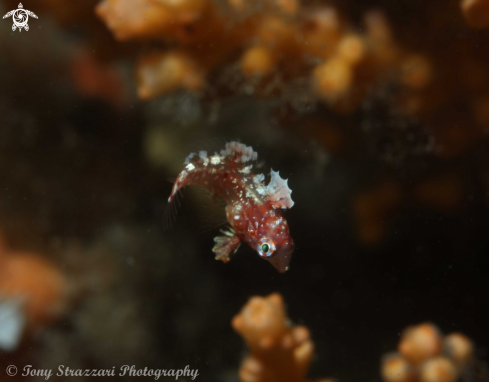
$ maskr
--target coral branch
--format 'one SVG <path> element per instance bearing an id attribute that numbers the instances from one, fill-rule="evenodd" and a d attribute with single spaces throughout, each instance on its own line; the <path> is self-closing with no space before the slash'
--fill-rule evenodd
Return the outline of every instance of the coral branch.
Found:
<path id="1" fill-rule="evenodd" d="M 463 0 L 461 3 L 461 8 L 464 16 L 467 22 L 471 27 L 479 29 L 487 28 L 489 25 L 489 0 Z"/>
<path id="2" fill-rule="evenodd" d="M 232 319 L 232 327 L 243 337 L 250 349 L 250 353 L 243 361 L 239 374 L 242 382 L 304 382 L 314 351 L 314 346 L 307 328 L 299 325 L 291 325 L 285 314 L 284 305 L 281 295 L 275 293 L 265 297 L 252 297 L 237 316 Z"/>
<path id="3" fill-rule="evenodd" d="M 20 299 L 26 315 L 29 326 L 34 328 L 48 324 L 61 315 L 66 307 L 67 297 L 67 282 L 60 270 L 37 254 L 29 253 L 4 253 L 0 258 L 0 297 L 4 299 Z"/>
<path id="4" fill-rule="evenodd" d="M 444 337 L 435 325 L 429 323 L 425 323 L 416 326 L 407 328 L 403 333 L 398 348 L 398 352 L 385 356 L 382 362 L 381 374 L 384 381 L 389 382 L 454 382 L 474 366 L 473 351 L 473 346 L 471 342 L 465 335 L 458 333 L 453 333 Z"/>

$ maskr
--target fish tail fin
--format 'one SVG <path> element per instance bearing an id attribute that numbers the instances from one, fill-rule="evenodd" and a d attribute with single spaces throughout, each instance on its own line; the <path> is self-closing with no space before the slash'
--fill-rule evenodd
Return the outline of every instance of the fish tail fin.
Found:
<path id="1" fill-rule="evenodd" d="M 171 228 L 176 219 L 177 214 L 178 210 L 181 206 L 181 200 L 183 196 L 180 189 L 177 189 L 171 194 L 168 200 L 168 203 L 165 209 L 163 216 L 163 229 L 166 230 Z"/>

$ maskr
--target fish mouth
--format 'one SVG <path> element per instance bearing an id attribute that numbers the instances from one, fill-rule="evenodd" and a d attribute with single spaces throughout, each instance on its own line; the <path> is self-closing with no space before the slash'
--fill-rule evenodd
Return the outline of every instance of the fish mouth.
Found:
<path id="1" fill-rule="evenodd" d="M 285 248 L 280 248 L 269 261 L 277 270 L 280 273 L 284 273 L 289 270 L 289 265 L 291 260 L 292 254 L 296 246 L 292 243 L 292 244 Z"/>

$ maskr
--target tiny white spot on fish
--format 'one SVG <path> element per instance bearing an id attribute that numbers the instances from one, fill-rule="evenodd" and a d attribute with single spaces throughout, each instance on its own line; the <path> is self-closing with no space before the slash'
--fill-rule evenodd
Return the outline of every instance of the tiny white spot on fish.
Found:
<path id="1" fill-rule="evenodd" d="M 245 174 L 249 174 L 253 166 L 251 165 L 244 167 L 243 169 L 239 170 L 239 172 Z"/>
<path id="2" fill-rule="evenodd" d="M 255 221 L 255 228 L 256 226 L 257 230 L 259 225 L 258 222 Z"/>
<path id="3" fill-rule="evenodd" d="M 213 165 L 217 165 L 220 164 L 221 160 L 221 157 L 219 155 L 215 154 L 215 155 L 211 157 L 211 162 Z"/>
<path id="4" fill-rule="evenodd" d="M 239 220 L 240 218 L 240 216 L 239 215 L 235 215 L 234 218 L 234 220 Z"/>
<path id="5" fill-rule="evenodd" d="M 261 195 L 267 195 L 267 189 L 263 184 L 256 186 L 256 191 Z"/>
<path id="6" fill-rule="evenodd" d="M 189 163 L 186 167 L 187 170 L 190 171 L 191 171 L 195 169 L 195 166 L 191 163 Z"/>

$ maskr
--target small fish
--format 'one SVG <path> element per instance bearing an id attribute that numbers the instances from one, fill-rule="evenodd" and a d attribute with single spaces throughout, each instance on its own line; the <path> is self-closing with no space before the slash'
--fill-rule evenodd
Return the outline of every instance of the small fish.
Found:
<path id="1" fill-rule="evenodd" d="M 291 198 L 291 192 L 286 181 L 280 177 L 278 172 L 271 170 L 271 178 L 268 185 L 264 184 L 265 176 L 261 174 L 255 174 L 252 170 L 253 166 L 252 162 L 257 161 L 257 154 L 252 148 L 234 141 L 226 144 L 224 149 L 213 155 L 208 155 L 206 151 L 201 151 L 197 154 L 193 153 L 188 156 L 184 163 L 185 167 L 176 180 L 171 194 L 168 200 L 169 204 L 165 212 L 167 216 L 172 216 L 179 190 L 188 185 L 196 185 L 204 188 L 214 197 L 224 200 L 226 204 L 225 210 L 230 229 L 221 231 L 223 235 L 215 237 L 213 250 L 217 259 L 226 262 L 230 260 L 230 256 L 235 253 L 242 242 L 246 242 L 252 248 L 264 259 L 268 261 L 281 273 L 287 271 L 295 245 L 289 231 L 289 227 L 281 209 L 290 208 L 295 204 Z"/>

